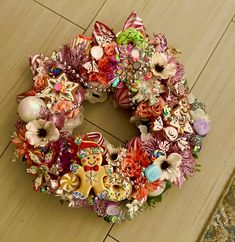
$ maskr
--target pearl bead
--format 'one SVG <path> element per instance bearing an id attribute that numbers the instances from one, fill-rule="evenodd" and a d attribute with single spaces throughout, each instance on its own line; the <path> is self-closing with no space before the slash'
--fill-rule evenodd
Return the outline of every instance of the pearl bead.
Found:
<path id="1" fill-rule="evenodd" d="M 41 99 L 37 97 L 33 96 L 27 96 L 29 97 L 25 97 L 20 103 L 18 107 L 18 113 L 20 117 L 23 121 L 27 123 L 40 117 L 39 116 L 39 115 L 41 107 L 47 108 L 45 102 Z"/>

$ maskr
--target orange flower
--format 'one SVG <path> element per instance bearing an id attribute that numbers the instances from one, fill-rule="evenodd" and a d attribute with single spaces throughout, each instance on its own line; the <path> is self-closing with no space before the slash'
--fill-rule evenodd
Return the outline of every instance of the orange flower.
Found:
<path id="1" fill-rule="evenodd" d="M 27 146 L 25 142 L 25 136 L 26 128 L 22 128 L 17 132 L 17 136 L 10 141 L 16 146 L 16 149 L 20 157 L 22 157 L 26 154 L 27 148 Z"/>
<path id="2" fill-rule="evenodd" d="M 144 186 L 143 188 L 138 189 L 133 195 L 134 198 L 139 202 L 143 200 L 146 201 L 148 196 L 148 188 L 147 190 Z"/>
<path id="3" fill-rule="evenodd" d="M 90 74 L 89 79 L 89 81 L 94 82 L 98 82 L 102 84 L 107 84 L 108 82 L 108 80 L 105 73 L 101 72 L 97 73 L 94 73 Z"/>
<path id="4" fill-rule="evenodd" d="M 106 57 L 104 57 L 101 59 L 99 59 L 98 64 L 100 70 L 104 71 L 108 69 L 109 69 L 109 61 L 108 57 L 104 56 Z"/>
<path id="5" fill-rule="evenodd" d="M 34 81 L 34 85 L 33 89 L 37 92 L 41 91 L 45 87 L 46 79 L 47 81 L 47 76 L 42 74 L 40 74 L 36 75 L 33 79 Z"/>
<path id="6" fill-rule="evenodd" d="M 161 115 L 163 107 L 163 104 L 160 102 L 156 104 L 150 107 L 149 106 L 149 110 L 153 117 L 157 117 L 157 116 Z"/>
<path id="7" fill-rule="evenodd" d="M 150 118 L 152 115 L 150 111 L 149 110 L 149 104 L 148 106 L 147 102 L 141 102 L 137 107 L 136 111 L 136 115 L 143 118 Z"/>
<path id="8" fill-rule="evenodd" d="M 109 56 L 113 54 L 115 50 L 115 44 L 113 43 L 107 43 L 104 48 L 105 54 Z"/>
<path id="9" fill-rule="evenodd" d="M 53 107 L 53 111 L 56 112 L 63 112 L 65 110 L 69 110 L 75 105 L 70 101 L 58 101 Z M 79 114 L 79 109 L 75 109 L 73 110 L 65 113 L 65 114 L 68 118 L 72 118 L 78 116 Z"/>
<path id="10" fill-rule="evenodd" d="M 164 102 L 162 98 L 158 98 L 160 99 L 160 102 L 156 103 L 155 105 L 149 106 L 148 102 L 141 102 L 137 107 L 136 111 L 136 115 L 143 118 L 153 118 L 158 116 L 162 114 L 162 110 L 164 106 Z"/>

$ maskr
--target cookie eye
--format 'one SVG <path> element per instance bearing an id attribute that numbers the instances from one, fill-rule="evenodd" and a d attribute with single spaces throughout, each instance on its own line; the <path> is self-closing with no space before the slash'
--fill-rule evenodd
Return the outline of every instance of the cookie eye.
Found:
<path id="1" fill-rule="evenodd" d="M 93 156 L 94 160 L 96 157 L 97 156 Z"/>
<path id="2" fill-rule="evenodd" d="M 90 158 L 91 157 L 87 157 L 88 161 Z"/>

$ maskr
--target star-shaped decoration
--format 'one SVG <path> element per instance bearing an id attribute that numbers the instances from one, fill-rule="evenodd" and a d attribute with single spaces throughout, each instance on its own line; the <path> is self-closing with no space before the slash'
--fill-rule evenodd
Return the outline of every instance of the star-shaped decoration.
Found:
<path id="1" fill-rule="evenodd" d="M 86 176 L 86 182 L 89 182 L 91 186 L 93 184 L 95 184 L 93 183 L 98 181 L 98 177 L 97 173 L 96 173 L 92 171 L 91 171 L 87 173 Z"/>
<path id="2" fill-rule="evenodd" d="M 154 80 L 142 81 L 136 85 L 138 85 L 137 94 L 131 99 L 135 102 L 148 101 L 150 106 L 154 105 L 160 101 L 159 98 L 160 94 L 166 91 L 163 85 L 161 85 L 159 81 L 152 79 Z"/>
<path id="3" fill-rule="evenodd" d="M 45 88 L 37 95 L 43 98 L 50 98 L 51 102 L 51 104 L 58 101 L 65 100 L 74 102 L 75 100 L 75 93 L 79 86 L 79 84 L 69 81 L 65 73 L 62 74 L 55 78 L 50 78 L 47 80 L 47 84 Z"/>

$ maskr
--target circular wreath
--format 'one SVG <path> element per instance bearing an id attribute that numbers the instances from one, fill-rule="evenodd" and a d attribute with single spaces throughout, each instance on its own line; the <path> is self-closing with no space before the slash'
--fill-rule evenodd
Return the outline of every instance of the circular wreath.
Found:
<path id="1" fill-rule="evenodd" d="M 30 64 L 33 75 L 33 85 L 32 89 L 17 96 L 19 102 L 18 111 L 19 116 L 12 140 L 16 147 L 15 158 L 26 161 L 27 167 L 26 171 L 35 177 L 33 187 L 35 191 L 55 195 L 63 201 L 68 201 L 70 207 L 79 207 L 84 206 L 92 208 L 96 213 L 107 221 L 120 222 L 131 219 L 137 214 L 159 202 L 163 193 L 173 184 L 179 187 L 186 181 L 188 177 L 193 176 L 200 166 L 195 161 L 201 149 L 202 140 L 208 132 L 209 128 L 205 105 L 190 94 L 184 74 L 184 66 L 176 59 L 180 54 L 180 50 L 168 46 L 165 36 L 159 33 L 150 38 L 146 33 L 142 20 L 133 11 L 125 23 L 122 31 L 116 34 L 105 25 L 99 22 L 95 23 L 92 37 L 87 37 L 80 35 L 72 39 L 70 43 L 53 52 L 50 57 L 45 57 L 41 54 L 30 56 Z M 103 138 L 102 134 L 95 132 L 84 134 L 79 134 L 78 126 L 82 124 L 83 116 L 83 102 L 87 101 L 92 103 L 103 102 L 107 97 L 107 93 L 111 93 L 111 100 L 115 105 L 125 109 L 129 109 L 132 113 L 131 122 L 137 125 L 141 134 L 131 139 L 124 147 L 115 147 Z"/>

